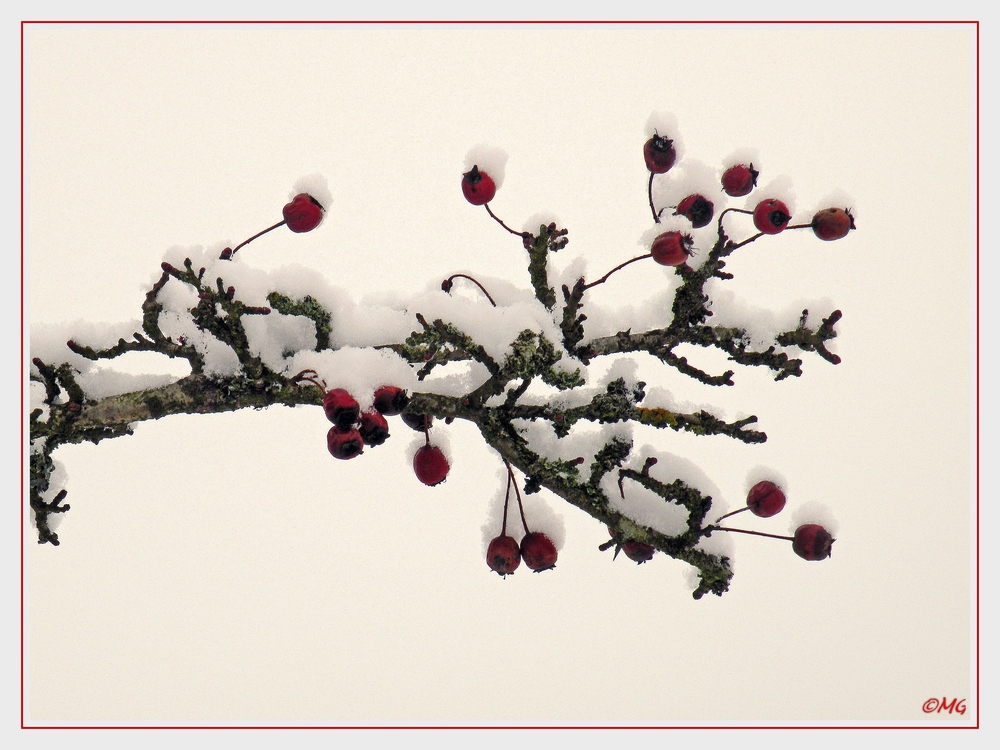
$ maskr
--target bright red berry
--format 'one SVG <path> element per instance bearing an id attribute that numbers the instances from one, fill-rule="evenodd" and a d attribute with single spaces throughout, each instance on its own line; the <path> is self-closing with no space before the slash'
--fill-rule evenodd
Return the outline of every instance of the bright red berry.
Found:
<path id="1" fill-rule="evenodd" d="M 373 446 L 381 445 L 389 437 L 388 424 L 384 417 L 377 410 L 371 410 L 365 412 L 360 415 L 360 422 L 358 429 L 366 445 Z"/>
<path id="2" fill-rule="evenodd" d="M 782 510 L 785 505 L 786 499 L 783 491 L 770 481 L 762 481 L 755 484 L 748 493 L 747 504 L 753 514 L 759 517 L 767 518 L 775 515 Z"/>
<path id="3" fill-rule="evenodd" d="M 752 163 L 748 165 L 738 164 L 731 167 L 724 172 L 722 179 L 722 185 L 724 192 L 733 197 L 739 197 L 749 194 L 755 186 L 759 172 L 753 168 Z"/>
<path id="4" fill-rule="evenodd" d="M 292 201 L 285 205 L 282 212 L 286 224 L 291 231 L 298 233 L 308 232 L 317 227 L 323 219 L 324 210 L 321 204 L 308 194 L 302 193 L 295 196 Z"/>
<path id="5" fill-rule="evenodd" d="M 832 544 L 835 540 L 826 529 L 817 524 L 806 524 L 797 528 L 793 537 L 793 549 L 796 554 L 806 560 L 822 560 L 830 557 Z"/>
<path id="6" fill-rule="evenodd" d="M 449 463 L 440 448 L 430 445 L 425 445 L 418 449 L 414 456 L 413 463 L 414 472 L 419 480 L 426 485 L 431 486 L 438 485 L 444 481 L 450 469 Z"/>
<path id="7" fill-rule="evenodd" d="M 627 557 L 639 564 L 646 562 L 651 560 L 656 550 L 650 545 L 629 539 L 622 544 L 622 549 Z"/>
<path id="8" fill-rule="evenodd" d="M 472 205 L 484 205 L 494 198 L 496 191 L 496 186 L 494 181 L 487 173 L 480 170 L 475 164 L 471 170 L 463 175 L 461 186 L 464 196 Z"/>
<path id="9" fill-rule="evenodd" d="M 555 567 L 557 556 L 557 551 L 552 541 L 544 534 L 540 532 L 530 532 L 523 537 L 520 544 L 520 553 L 526 565 L 534 571 L 539 572 Z"/>
<path id="10" fill-rule="evenodd" d="M 691 221 L 693 228 L 700 228 L 705 226 L 711 222 L 714 212 L 714 205 L 703 196 L 699 194 L 692 194 L 683 199 L 678 205 L 673 215 L 680 215 L 684 216 Z"/>
<path id="11" fill-rule="evenodd" d="M 661 174 L 669 171 L 676 161 L 676 151 L 673 146 L 673 140 L 655 135 L 644 144 L 643 153 L 646 166 L 649 171 L 654 174 Z"/>
<path id="12" fill-rule="evenodd" d="M 775 199 L 765 199 L 758 204 L 753 213 L 753 220 L 756 227 L 762 233 L 771 235 L 779 233 L 785 229 L 791 217 L 787 205 L 780 201 Z"/>
<path id="13" fill-rule="evenodd" d="M 365 442 L 356 428 L 344 429 L 334 426 L 329 430 L 327 438 L 329 452 L 338 459 L 350 459 L 361 454 Z"/>
<path id="14" fill-rule="evenodd" d="M 394 386 L 383 386 L 375 391 L 374 398 L 374 408 L 384 416 L 392 416 L 400 414 L 409 401 L 406 391 Z"/>
<path id="15" fill-rule="evenodd" d="M 323 405 L 327 418 L 342 430 L 347 430 L 357 422 L 360 411 L 359 404 L 346 390 L 337 388 L 329 391 L 324 396 Z"/>
<path id="16" fill-rule="evenodd" d="M 672 231 L 661 234 L 654 239 L 651 248 L 652 257 L 657 263 L 667 266 L 677 266 L 685 263 L 689 256 L 693 241 L 690 235 L 684 235 L 680 232 Z"/>
<path id="17" fill-rule="evenodd" d="M 406 425 L 419 432 L 423 432 L 431 426 L 433 422 L 433 417 L 429 415 L 417 414 L 410 412 L 402 412 L 400 415 L 402 420 Z"/>
<path id="18" fill-rule="evenodd" d="M 487 552 L 487 562 L 490 568 L 502 576 L 513 573 L 519 565 L 521 560 L 521 554 L 518 542 L 509 536 L 500 535 L 490 542 Z"/>
<path id="19" fill-rule="evenodd" d="M 849 231 L 855 229 L 854 217 L 847 210 L 836 208 L 829 208 L 817 212 L 813 218 L 811 226 L 816 236 L 820 239 L 826 241 L 836 240 L 845 237 Z"/>

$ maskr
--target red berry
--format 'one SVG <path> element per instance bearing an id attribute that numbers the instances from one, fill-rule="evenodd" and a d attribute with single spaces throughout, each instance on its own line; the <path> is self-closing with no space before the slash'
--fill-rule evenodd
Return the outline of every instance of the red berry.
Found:
<path id="1" fill-rule="evenodd" d="M 502 576 L 505 576 L 514 572 L 520 564 L 521 558 L 520 548 L 516 540 L 509 536 L 502 535 L 495 538 L 490 542 L 487 552 L 487 562 L 490 568 Z"/>
<path id="2" fill-rule="evenodd" d="M 797 528 L 793 537 L 793 549 L 796 554 L 806 560 L 822 560 L 830 557 L 832 544 L 835 540 L 826 529 L 817 524 L 806 524 Z"/>
<path id="3" fill-rule="evenodd" d="M 348 430 L 357 422 L 360 411 L 359 404 L 346 390 L 337 388 L 329 391 L 324 396 L 323 405 L 327 418 L 342 430 Z"/>
<path id="4" fill-rule="evenodd" d="M 765 199 L 758 204 L 753 213 L 753 220 L 756 227 L 762 233 L 771 235 L 779 233 L 784 230 L 791 218 L 786 204 L 776 199 Z"/>
<path id="5" fill-rule="evenodd" d="M 748 493 L 747 504 L 754 515 L 765 518 L 773 516 L 782 510 L 786 501 L 784 493 L 773 483 L 769 481 L 762 481 L 755 484 Z"/>
<path id="6" fill-rule="evenodd" d="M 292 231 L 298 233 L 308 232 L 317 227 L 321 222 L 324 214 L 324 210 L 320 203 L 304 192 L 295 196 L 292 201 L 284 206 L 282 213 L 287 226 Z"/>
<path id="7" fill-rule="evenodd" d="M 388 424 L 385 419 L 378 411 L 371 410 L 365 412 L 360 415 L 360 423 L 358 429 L 366 445 L 373 446 L 381 445 L 389 437 Z"/>
<path id="8" fill-rule="evenodd" d="M 338 459 L 350 459 L 362 453 L 364 442 L 358 430 L 353 427 L 345 430 L 335 426 L 329 430 L 327 438 L 329 452 Z"/>
<path id="9" fill-rule="evenodd" d="M 657 236 L 652 243 L 651 252 L 654 260 L 661 265 L 672 266 L 677 266 L 685 263 L 689 256 L 693 241 L 690 235 L 683 235 L 679 232 L 671 231 Z"/>
<path id="10" fill-rule="evenodd" d="M 433 422 L 433 417 L 429 415 L 418 414 L 410 412 L 402 412 L 400 415 L 402 420 L 406 425 L 419 432 L 425 431 L 425 429 L 429 429 Z"/>
<path id="11" fill-rule="evenodd" d="M 436 446 L 424 445 L 414 454 L 413 465 L 414 471 L 418 479 L 427 486 L 434 486 L 440 484 L 445 480 L 450 468 L 448 461 L 441 449 Z"/>
<path id="12" fill-rule="evenodd" d="M 651 560 L 656 550 L 650 545 L 629 539 L 623 543 L 622 548 L 627 557 L 639 564 L 646 562 Z"/>
<path id="13" fill-rule="evenodd" d="M 383 386 L 375 391 L 374 398 L 374 408 L 384 416 L 392 416 L 400 414 L 409 401 L 406 391 L 394 386 Z"/>
<path id="14" fill-rule="evenodd" d="M 753 168 L 752 163 L 748 165 L 738 164 L 731 167 L 724 172 L 722 179 L 722 185 L 724 192 L 733 197 L 739 197 L 749 194 L 756 185 L 756 182 L 759 172 Z"/>
<path id="15" fill-rule="evenodd" d="M 684 216 L 690 220 L 693 228 L 700 228 L 705 226 L 712 221 L 714 210 L 714 205 L 703 196 L 699 194 L 692 194 L 683 199 L 678 205 L 673 215 L 680 215 Z"/>
<path id="16" fill-rule="evenodd" d="M 837 240 L 846 236 L 850 230 L 855 229 L 854 217 L 847 210 L 836 208 L 829 208 L 816 213 L 811 223 L 811 227 L 818 238 L 825 241 Z"/>
<path id="17" fill-rule="evenodd" d="M 537 572 L 554 568 L 557 557 L 557 551 L 552 541 L 544 534 L 540 532 L 532 532 L 525 535 L 521 541 L 520 552 L 525 563 L 528 567 Z"/>
<path id="18" fill-rule="evenodd" d="M 669 171 L 676 161 L 676 152 L 670 139 L 655 135 L 644 144 L 643 153 L 646 166 L 649 171 L 654 174 L 661 174 Z"/>
<path id="19" fill-rule="evenodd" d="M 463 174 L 463 178 L 461 183 L 464 196 L 472 205 L 484 205 L 494 198 L 496 191 L 496 186 L 494 181 L 487 173 L 480 170 L 475 164 L 471 170 Z"/>

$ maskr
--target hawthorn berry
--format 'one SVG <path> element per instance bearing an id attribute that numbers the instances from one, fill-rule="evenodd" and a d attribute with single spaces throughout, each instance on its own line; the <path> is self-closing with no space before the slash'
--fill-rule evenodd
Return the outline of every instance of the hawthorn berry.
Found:
<path id="1" fill-rule="evenodd" d="M 676 151 L 673 146 L 673 141 L 656 134 L 644 144 L 643 153 L 646 166 L 649 171 L 654 174 L 662 174 L 670 170 L 676 161 Z"/>
<path id="2" fill-rule="evenodd" d="M 366 445 L 373 446 L 381 445 L 389 437 L 388 424 L 383 415 L 375 410 L 370 410 L 362 413 L 360 416 L 360 422 L 358 429 Z"/>
<path id="3" fill-rule="evenodd" d="M 402 420 L 406 425 L 419 432 L 429 429 L 433 422 L 433 417 L 429 415 L 419 414 L 404 411 L 400 415 Z"/>
<path id="4" fill-rule="evenodd" d="M 375 391 L 374 398 L 374 408 L 384 416 L 392 416 L 400 414 L 409 401 L 406 391 L 394 386 L 383 386 Z"/>
<path id="5" fill-rule="evenodd" d="M 313 230 L 322 222 L 324 212 L 322 205 L 314 198 L 306 193 L 299 193 L 290 202 L 283 207 L 282 213 L 286 224 L 292 232 L 303 233 Z"/>
<path id="6" fill-rule="evenodd" d="M 831 556 L 831 550 L 834 539 L 830 533 L 823 527 L 817 524 L 805 524 L 797 528 L 793 536 L 793 551 L 799 556 L 806 560 L 812 561 L 825 559 Z"/>
<path id="7" fill-rule="evenodd" d="M 699 194 L 692 194 L 683 199 L 676 208 L 674 215 L 680 215 L 684 216 L 691 221 L 693 228 L 700 228 L 705 226 L 711 222 L 714 212 L 714 205 L 703 196 Z"/>
<path id="8" fill-rule="evenodd" d="M 766 518 L 773 516 L 782 510 L 785 505 L 786 499 L 783 491 L 770 481 L 762 481 L 757 483 L 752 487 L 747 496 L 747 505 L 755 516 Z"/>
<path id="9" fill-rule="evenodd" d="M 791 218 L 786 204 L 779 200 L 773 199 L 764 199 L 754 208 L 753 217 L 754 224 L 760 232 L 771 235 L 779 233 L 786 228 Z"/>
<path id="10" fill-rule="evenodd" d="M 490 568 L 502 576 L 513 573 L 518 567 L 521 561 L 521 555 L 520 548 L 516 540 L 509 536 L 502 534 L 493 539 L 488 546 L 487 555 L 487 562 Z"/>
<path id="11" fill-rule="evenodd" d="M 849 231 L 856 228 L 853 216 L 846 210 L 838 208 L 830 208 L 819 211 L 815 214 L 810 225 L 818 238 L 825 241 L 835 240 L 845 237 Z"/>
<path id="12" fill-rule="evenodd" d="M 677 266 L 685 263 L 691 253 L 691 248 L 693 244 L 693 240 L 690 235 L 685 235 L 675 230 L 658 235 L 654 240 L 651 247 L 651 253 L 654 260 L 661 265 L 670 266 Z"/>
<path id="13" fill-rule="evenodd" d="M 622 543 L 622 550 L 627 557 L 639 564 L 646 562 L 652 559 L 655 553 L 655 548 L 650 545 L 630 539 Z"/>
<path id="14" fill-rule="evenodd" d="M 537 572 L 554 568 L 557 557 L 557 551 L 554 544 L 543 532 L 530 532 L 523 537 L 520 544 L 520 554 L 527 566 Z"/>
<path id="15" fill-rule="evenodd" d="M 722 185 L 724 192 L 733 197 L 740 197 L 749 194 L 755 186 L 759 172 L 753 168 L 752 163 L 748 165 L 738 164 L 731 167 L 725 171 L 722 177 Z"/>
<path id="16" fill-rule="evenodd" d="M 461 185 L 464 196 L 473 205 L 485 205 L 494 198 L 496 191 L 495 181 L 485 172 L 479 170 L 476 164 L 470 171 L 463 174 Z"/>
<path id="17" fill-rule="evenodd" d="M 443 482 L 448 474 L 450 467 L 446 457 L 440 448 L 427 444 L 418 449 L 413 458 L 413 468 L 418 479 L 427 486 L 435 486 Z"/>
<path id="18" fill-rule="evenodd" d="M 342 430 L 347 430 L 357 422 L 360 411 L 359 404 L 346 390 L 338 388 L 329 391 L 324 395 L 323 405 L 327 418 Z"/>
<path id="19" fill-rule="evenodd" d="M 337 459 L 350 459 L 361 454 L 364 446 L 364 441 L 357 428 L 342 429 L 335 425 L 329 430 L 327 438 L 329 452 Z"/>

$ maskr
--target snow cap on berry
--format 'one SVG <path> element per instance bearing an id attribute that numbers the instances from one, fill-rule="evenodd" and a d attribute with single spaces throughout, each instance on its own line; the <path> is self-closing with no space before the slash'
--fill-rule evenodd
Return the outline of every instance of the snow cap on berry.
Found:
<path id="1" fill-rule="evenodd" d="M 463 174 L 469 172 L 475 166 L 490 176 L 498 191 L 502 186 L 504 179 L 505 169 L 509 156 L 505 150 L 483 144 L 477 144 L 468 151 L 464 160 Z"/>

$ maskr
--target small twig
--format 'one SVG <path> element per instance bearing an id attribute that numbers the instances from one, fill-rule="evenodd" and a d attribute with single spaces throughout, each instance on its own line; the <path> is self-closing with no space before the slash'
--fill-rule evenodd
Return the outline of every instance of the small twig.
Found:
<path id="1" fill-rule="evenodd" d="M 493 307 L 497 306 L 494 299 L 480 282 L 474 278 L 468 275 L 460 273 L 452 275 L 442 283 L 442 290 L 450 294 L 454 278 L 464 278 L 471 281 L 476 284 L 491 303 Z"/>
<path id="2" fill-rule="evenodd" d="M 225 249 L 220 256 L 220 260 L 230 260 L 240 248 L 248 244 L 257 238 L 281 226 L 285 225 L 286 221 L 283 220 L 263 230 L 254 235 L 238 245 L 233 250 Z"/>
<path id="3" fill-rule="evenodd" d="M 491 217 L 505 229 L 510 233 L 523 239 L 532 236 L 527 232 L 518 232 L 512 229 L 508 226 L 498 217 L 494 214 L 487 203 L 484 206 Z"/>
<path id="4" fill-rule="evenodd" d="M 586 290 L 600 284 L 604 283 L 614 273 L 632 263 L 648 258 L 652 258 L 652 253 L 647 253 L 647 254 L 635 257 L 619 265 L 612 269 L 602 277 L 596 281 L 582 285 L 583 290 Z"/>

